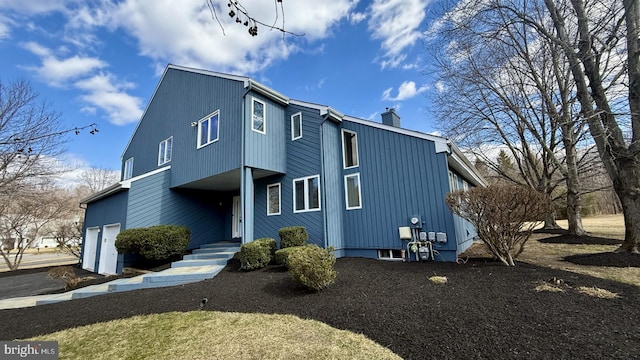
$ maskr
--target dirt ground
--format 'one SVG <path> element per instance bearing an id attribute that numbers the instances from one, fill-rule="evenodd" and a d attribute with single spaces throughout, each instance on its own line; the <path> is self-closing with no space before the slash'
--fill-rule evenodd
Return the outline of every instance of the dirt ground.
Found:
<path id="1" fill-rule="evenodd" d="M 106 295 L 25 309 L 0 311 L 0 339 L 5 340 L 29 337 L 68 328 L 142 314 L 198 310 L 201 298 L 210 298 L 205 310 L 291 314 L 324 322 L 334 327 L 363 334 L 407 359 L 640 359 L 640 334 L 637 330 L 640 308 L 640 287 L 565 270 L 561 267 L 585 267 L 554 257 L 559 267 L 540 266 L 522 261 L 514 268 L 508 268 L 488 258 L 473 255 L 463 264 L 423 262 L 402 263 L 356 258 L 339 258 L 335 266 L 339 276 L 334 285 L 318 293 L 309 292 L 293 281 L 283 268 L 272 266 L 252 272 L 239 271 L 239 262 L 234 260 L 214 279 L 176 287 L 142 290 Z M 542 249 L 547 245 L 572 246 L 573 237 L 555 234 L 537 234 L 529 245 L 532 257 L 536 246 Z M 620 260 L 619 253 L 597 254 L 578 259 L 594 267 Z M 617 270 L 639 269 L 640 263 L 637 258 L 626 258 L 626 267 Z M 445 276 L 446 283 L 438 284 L 428 280 L 433 276 Z M 542 255 L 554 252 L 541 250 Z"/>

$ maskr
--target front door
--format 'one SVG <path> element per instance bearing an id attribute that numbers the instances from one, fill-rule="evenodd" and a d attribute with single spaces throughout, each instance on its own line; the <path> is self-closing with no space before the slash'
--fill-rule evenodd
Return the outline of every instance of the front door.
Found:
<path id="1" fill-rule="evenodd" d="M 98 269 L 98 273 L 103 274 L 116 274 L 118 253 L 115 244 L 116 237 L 120 230 L 120 224 L 113 224 L 104 226 L 102 237 L 102 243 L 100 253 L 100 259 Z"/>
<path id="2" fill-rule="evenodd" d="M 242 223 L 241 200 L 240 196 L 233 197 L 232 212 L 232 238 L 238 238 L 242 237 Z"/>
<path id="3" fill-rule="evenodd" d="M 93 228 L 87 228 L 85 238 L 83 242 L 84 244 L 84 250 L 82 256 L 82 268 L 91 271 L 95 271 L 95 263 L 97 246 L 99 231 L 100 231 L 98 227 Z"/>

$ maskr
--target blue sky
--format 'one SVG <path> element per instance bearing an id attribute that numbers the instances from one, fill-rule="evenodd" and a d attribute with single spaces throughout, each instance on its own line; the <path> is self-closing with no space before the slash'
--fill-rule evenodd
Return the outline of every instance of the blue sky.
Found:
<path id="1" fill-rule="evenodd" d="M 81 167 L 120 169 L 122 152 L 153 92 L 167 63 L 248 76 L 291 98 L 328 105 L 345 114 L 377 121 L 386 107 L 394 107 L 401 117 L 402 127 L 425 132 L 434 132 L 434 121 L 428 110 L 428 94 L 436 88 L 422 71 L 429 60 L 421 40 L 432 19 L 435 6 L 430 0 L 315 0 L 283 0 L 286 31 L 306 35 L 282 37 L 281 33 L 260 27 L 258 37 L 249 36 L 245 27 L 230 22 L 226 0 L 214 0 L 225 31 L 213 20 L 204 0 L 105 0 L 83 1 L 43 0 L 0 0 L 0 79 L 4 83 L 16 80 L 28 80 L 37 92 L 61 113 L 65 126 L 72 127 L 96 123 L 100 132 L 93 136 L 86 133 L 69 138 L 66 161 Z M 276 19 L 273 0 L 242 0 L 252 15 L 268 24 Z"/>

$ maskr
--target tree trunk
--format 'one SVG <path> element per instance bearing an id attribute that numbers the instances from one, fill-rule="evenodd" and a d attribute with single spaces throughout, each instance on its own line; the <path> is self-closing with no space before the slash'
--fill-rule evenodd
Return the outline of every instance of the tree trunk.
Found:
<path id="1" fill-rule="evenodd" d="M 630 161 L 622 164 L 618 164 L 620 171 L 619 181 L 614 182 L 614 187 L 622 205 L 625 224 L 625 238 L 623 243 L 618 250 L 620 253 L 624 251 L 633 253 L 640 254 L 640 180 L 637 173 L 638 167 L 636 161 Z"/>
<path id="2" fill-rule="evenodd" d="M 567 194 L 567 210 L 568 230 L 570 234 L 580 236 L 587 234 L 582 225 L 581 208 L 580 199 L 578 194 L 574 191 L 569 190 Z"/>
<path id="3" fill-rule="evenodd" d="M 566 198 L 567 206 L 566 208 L 568 224 L 568 230 L 570 234 L 580 236 L 586 233 L 582 224 L 580 196 L 580 183 L 578 175 L 578 169 L 574 135 L 573 130 L 575 126 L 573 123 L 566 123 L 561 126 L 562 134 L 562 140 L 564 145 L 566 165 L 566 181 L 567 193 Z"/>
<path id="4" fill-rule="evenodd" d="M 561 229 L 561 228 L 557 223 L 556 214 L 555 210 L 552 209 L 547 213 L 545 217 L 543 229 L 548 230 L 552 230 Z"/>

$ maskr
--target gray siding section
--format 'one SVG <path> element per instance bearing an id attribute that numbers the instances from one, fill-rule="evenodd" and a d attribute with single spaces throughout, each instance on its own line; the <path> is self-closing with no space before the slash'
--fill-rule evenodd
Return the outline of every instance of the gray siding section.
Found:
<path id="1" fill-rule="evenodd" d="M 287 134 L 287 129 L 290 128 L 290 121 L 289 116 L 286 116 L 283 106 L 256 94 L 251 93 L 245 97 L 246 128 L 245 161 L 246 166 L 278 172 L 282 173 L 286 173 L 286 140 L 291 139 Z M 260 133 L 252 130 L 252 102 L 254 98 L 259 100 L 265 103 L 265 134 Z"/>
<path id="2" fill-rule="evenodd" d="M 471 223 L 464 219 L 456 215 L 453 215 L 456 238 L 457 246 L 457 253 L 459 254 L 463 252 L 467 249 L 473 244 L 473 240 L 477 237 L 477 230 Z M 461 175 L 450 169 L 451 172 L 457 175 L 457 182 L 458 180 L 457 188 L 463 190 L 463 183 L 464 179 Z"/>
<path id="3" fill-rule="evenodd" d="M 441 252 L 456 250 L 455 231 L 452 214 L 448 209 L 444 201 L 444 196 L 449 190 L 446 153 L 436 154 L 434 142 L 346 121 L 342 127 L 357 132 L 360 165 L 353 169 L 343 170 L 343 174 L 360 173 L 362 197 L 362 209 L 352 210 L 345 210 L 344 222 L 345 234 L 345 247 L 353 249 L 401 249 L 403 244 L 399 239 L 398 226 L 409 226 L 409 217 L 420 214 L 424 223 L 423 231 L 446 232 L 450 240 L 447 244 L 436 247 Z"/>
<path id="4" fill-rule="evenodd" d="M 178 186 L 192 181 L 239 168 L 241 151 L 242 97 L 244 90 L 243 82 L 210 76 L 169 68 L 160 84 L 123 156 L 123 162 L 132 157 L 134 158 L 133 177 L 158 169 L 158 146 L 161 141 L 173 136 L 173 147 L 171 165 L 173 169 L 171 186 Z M 217 110 L 220 110 L 219 141 L 197 150 L 197 137 L 198 127 L 190 125 Z"/>
<path id="5" fill-rule="evenodd" d="M 345 206 L 342 171 L 341 133 L 340 128 L 334 123 L 327 121 L 322 124 L 322 155 L 324 184 L 324 219 L 326 246 L 333 246 L 339 255 L 344 247 L 344 212 Z"/>
<path id="6" fill-rule="evenodd" d="M 305 226 L 309 235 L 308 242 L 324 247 L 323 211 L 316 211 L 300 213 L 293 213 L 293 180 L 297 178 L 321 174 L 320 137 L 320 126 L 323 120 L 318 110 L 292 105 L 286 109 L 283 133 L 285 138 L 286 150 L 286 175 L 279 175 L 260 179 L 255 181 L 255 234 L 255 238 L 266 237 L 271 237 L 278 240 L 278 229 L 287 226 Z M 281 215 L 267 216 L 266 186 L 270 184 L 281 182 Z M 302 111 L 302 139 L 291 141 L 290 116 Z M 320 181 L 323 189 L 325 179 L 321 176 Z M 325 196 L 322 189 L 321 197 Z M 320 208 L 324 210 L 325 203 Z"/>
<path id="7" fill-rule="evenodd" d="M 192 237 L 188 248 L 195 248 L 202 244 L 230 239 L 230 216 L 231 198 L 230 194 L 205 191 L 172 190 L 168 188 L 171 178 L 171 171 L 165 171 L 133 182 L 129 191 L 129 206 L 127 210 L 127 228 L 138 228 L 163 224 L 182 225 L 191 229 Z"/>
<path id="8" fill-rule="evenodd" d="M 86 239 L 86 228 L 99 227 L 101 232 L 105 225 L 121 223 L 121 229 L 125 229 L 128 195 L 128 191 L 122 191 L 94 202 L 87 204 L 87 208 L 85 211 L 85 217 L 83 227 L 83 233 Z M 94 269 L 98 269 L 99 257 L 102 241 L 100 241 L 103 236 L 99 235 L 96 247 L 96 253 Z M 82 256 L 84 256 L 84 246 L 86 242 L 82 242 Z"/>

